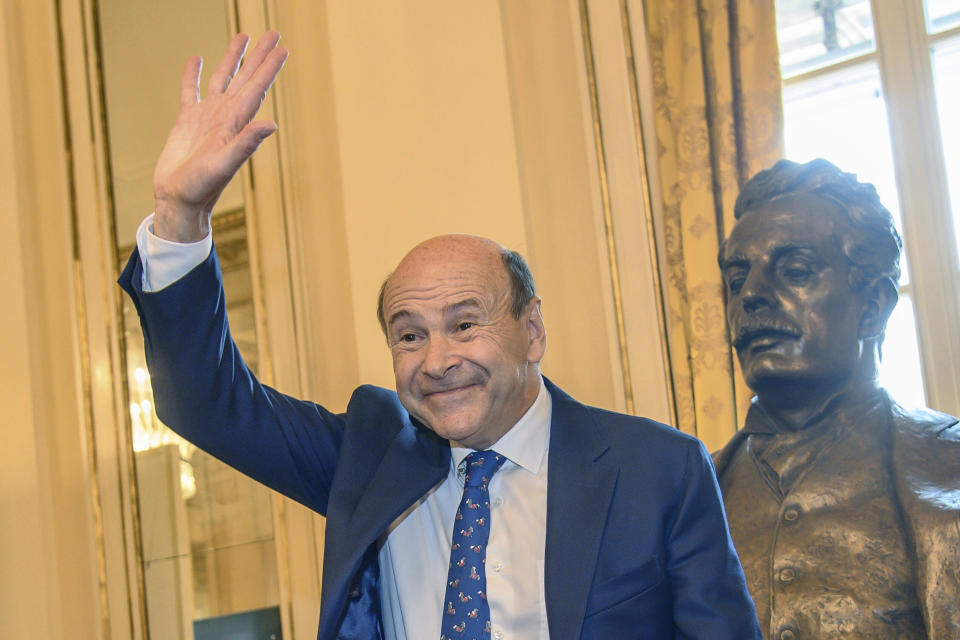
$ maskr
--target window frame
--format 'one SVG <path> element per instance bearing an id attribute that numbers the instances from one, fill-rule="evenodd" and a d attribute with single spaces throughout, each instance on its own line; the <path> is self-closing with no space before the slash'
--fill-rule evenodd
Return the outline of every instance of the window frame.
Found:
<path id="1" fill-rule="evenodd" d="M 830 75 L 840 70 L 872 61 L 878 65 L 886 109 L 903 229 L 903 235 L 911 281 L 901 286 L 901 296 L 909 296 L 913 301 L 927 405 L 960 416 L 960 271 L 955 233 L 943 233 L 954 225 L 938 114 L 931 51 L 937 43 L 960 38 L 960 26 L 928 35 L 924 0 L 871 0 L 876 48 L 872 51 L 783 78 L 783 87 Z"/>

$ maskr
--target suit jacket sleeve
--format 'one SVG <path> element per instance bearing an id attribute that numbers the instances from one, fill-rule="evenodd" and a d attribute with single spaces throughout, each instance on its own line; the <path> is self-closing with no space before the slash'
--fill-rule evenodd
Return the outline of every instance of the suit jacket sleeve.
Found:
<path id="1" fill-rule="evenodd" d="M 744 575 L 730 536 L 719 488 L 710 458 L 702 444 L 697 442 L 695 447 L 688 447 L 682 495 L 667 531 L 667 569 L 674 599 L 674 620 L 678 638 L 742 639 L 761 638 L 754 605 L 746 586 Z"/>
<path id="2" fill-rule="evenodd" d="M 135 249 L 118 282 L 131 297 L 140 317 L 157 414 L 166 425 L 205 451 L 259 481 L 325 515 L 327 511 L 329 492 L 343 435 L 344 419 L 315 404 L 296 400 L 260 383 L 244 362 L 231 337 L 227 321 L 221 275 L 216 251 L 180 280 L 156 293 L 142 291 L 142 265 Z"/>

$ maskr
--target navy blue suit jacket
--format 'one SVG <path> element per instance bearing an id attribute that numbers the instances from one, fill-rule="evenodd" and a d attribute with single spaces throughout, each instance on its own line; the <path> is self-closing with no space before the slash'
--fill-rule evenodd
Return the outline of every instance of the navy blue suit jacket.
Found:
<path id="1" fill-rule="evenodd" d="M 353 638 L 367 640 L 381 637 L 377 539 L 397 516 L 445 477 L 451 463 L 448 443 L 411 418 L 392 390 L 363 385 L 355 391 L 344 414 L 334 414 L 313 403 L 296 400 L 261 384 L 245 366 L 229 334 L 216 251 L 180 281 L 156 293 L 144 293 L 140 287 L 142 268 L 136 251 L 119 280 L 131 296 L 140 315 L 158 415 L 166 424 L 203 449 L 263 483 L 327 517 L 319 638 Z M 712 463 L 699 441 L 657 422 L 583 406 L 548 381 L 553 407 L 549 453 L 545 574 L 546 608 L 551 638 L 705 638 L 710 640 L 760 638 L 755 611 L 730 539 Z"/>

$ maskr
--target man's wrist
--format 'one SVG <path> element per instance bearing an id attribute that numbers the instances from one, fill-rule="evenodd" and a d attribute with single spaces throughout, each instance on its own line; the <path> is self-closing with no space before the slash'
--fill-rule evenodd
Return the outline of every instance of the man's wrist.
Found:
<path id="1" fill-rule="evenodd" d="M 155 215 L 151 214 L 141 224 L 137 232 L 137 242 L 143 268 L 142 286 L 144 291 L 157 291 L 176 281 L 206 259 L 212 249 L 212 238 L 209 233 L 195 243 L 180 243 L 159 237 L 155 231 Z"/>
<path id="2" fill-rule="evenodd" d="M 154 235 L 161 239 L 182 244 L 191 244 L 201 241 L 211 233 L 210 213 L 171 204 L 161 200 L 156 200 L 152 231 Z"/>

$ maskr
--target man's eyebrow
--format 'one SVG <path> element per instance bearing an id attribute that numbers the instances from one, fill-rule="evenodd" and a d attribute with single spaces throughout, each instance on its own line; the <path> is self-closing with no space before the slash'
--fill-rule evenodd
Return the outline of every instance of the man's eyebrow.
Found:
<path id="1" fill-rule="evenodd" d="M 484 306 L 481 300 L 476 297 L 470 297 L 444 306 L 441 312 L 445 315 L 460 312 L 466 310 L 482 310 Z M 392 326 L 396 321 L 414 317 L 414 313 L 406 309 L 402 309 L 390 315 L 387 322 L 388 327 Z"/>
<path id="2" fill-rule="evenodd" d="M 482 310 L 484 305 L 482 303 L 478 298 L 472 297 L 444 306 L 443 311 L 444 315 L 469 309 Z"/>
<path id="3" fill-rule="evenodd" d="M 386 323 L 387 327 L 391 327 L 396 321 L 413 316 L 408 310 L 401 310 L 391 314 Z"/>

